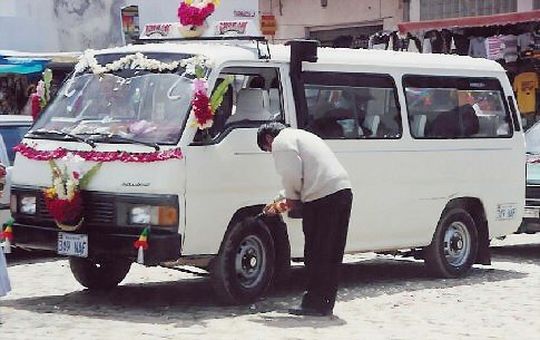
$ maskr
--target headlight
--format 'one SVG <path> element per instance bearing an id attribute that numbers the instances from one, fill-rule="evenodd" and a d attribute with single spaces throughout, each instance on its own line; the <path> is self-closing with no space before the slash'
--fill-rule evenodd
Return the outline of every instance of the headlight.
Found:
<path id="1" fill-rule="evenodd" d="M 36 197 L 34 196 L 22 196 L 20 200 L 20 211 L 21 213 L 30 214 L 35 214 L 36 212 Z"/>
<path id="2" fill-rule="evenodd" d="M 169 206 L 161 206 L 141 205 L 139 206 L 133 206 L 129 209 L 128 218 L 128 224 L 139 224 L 162 225 L 168 226 L 169 225 L 176 225 L 178 221 L 178 214 L 177 209 Z"/>

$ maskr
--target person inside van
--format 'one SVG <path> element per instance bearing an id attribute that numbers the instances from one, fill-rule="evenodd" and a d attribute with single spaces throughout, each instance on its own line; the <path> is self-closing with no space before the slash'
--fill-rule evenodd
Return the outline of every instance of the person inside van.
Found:
<path id="1" fill-rule="evenodd" d="M 307 289 L 299 309 L 290 309 L 290 314 L 321 316 L 331 315 L 334 307 L 338 286 L 339 267 L 342 262 L 352 204 L 351 182 L 348 174 L 326 143 L 319 137 L 304 130 L 287 128 L 281 123 L 274 122 L 262 125 L 257 131 L 257 144 L 261 150 L 272 153 L 276 169 L 281 178 L 284 189 L 287 207 L 292 210 L 302 202 L 303 228 L 305 238 L 304 261 L 308 276 Z M 271 216 L 279 213 L 274 204 L 268 204 L 262 212 Z"/>
<path id="2" fill-rule="evenodd" d="M 479 132 L 479 120 L 472 105 L 466 104 L 451 110 L 440 113 L 429 125 L 428 132 L 426 136 L 430 137 L 441 138 L 469 137 Z"/>

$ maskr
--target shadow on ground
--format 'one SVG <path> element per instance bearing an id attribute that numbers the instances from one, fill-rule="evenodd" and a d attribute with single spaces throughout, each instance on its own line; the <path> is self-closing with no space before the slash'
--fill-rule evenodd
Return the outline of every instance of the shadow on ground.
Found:
<path id="1" fill-rule="evenodd" d="M 12 248 L 12 252 L 8 254 L 5 254 L 8 266 L 24 264 L 38 263 L 43 262 L 48 262 L 63 259 L 55 253 L 50 251 L 34 250 L 26 250 L 19 248 Z"/>
<path id="2" fill-rule="evenodd" d="M 339 325 L 345 322 L 338 317 L 314 318 L 310 321 L 299 317 L 287 316 L 286 309 L 299 306 L 305 278 L 304 270 L 300 267 L 294 267 L 287 282 L 271 290 L 266 297 L 251 305 L 239 306 L 223 306 L 218 304 L 208 279 L 204 278 L 189 279 L 180 281 L 122 285 L 112 290 L 99 292 L 84 290 L 56 296 L 44 296 L 0 301 L 0 306 L 31 311 L 39 313 L 64 313 L 70 315 L 122 321 L 162 324 L 171 324 L 177 327 L 203 326 L 209 320 L 245 315 L 254 315 L 254 322 L 263 322 L 271 326 L 285 328 L 309 326 L 311 321 L 313 327 L 327 327 Z M 485 283 L 523 278 L 528 274 L 519 272 L 493 269 L 481 266 L 473 268 L 469 276 L 459 279 L 435 279 L 428 276 L 422 262 L 383 256 L 372 260 L 343 264 L 342 281 L 338 301 L 347 301 L 374 297 L 384 294 L 388 295 L 432 289 L 438 289 L 461 286 L 480 285 Z"/>

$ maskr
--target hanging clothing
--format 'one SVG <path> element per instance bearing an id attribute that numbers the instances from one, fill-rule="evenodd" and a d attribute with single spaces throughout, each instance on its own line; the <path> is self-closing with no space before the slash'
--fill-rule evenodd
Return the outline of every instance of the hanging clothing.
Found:
<path id="1" fill-rule="evenodd" d="M 389 40 L 389 36 L 386 34 L 379 33 L 375 33 L 370 37 L 369 44 L 369 48 L 372 49 L 383 49 L 383 50 L 387 49 Z"/>
<path id="2" fill-rule="evenodd" d="M 407 40 L 408 40 L 408 44 L 407 51 L 411 52 L 420 53 L 421 50 L 422 52 L 422 48 L 420 40 L 418 38 L 411 35 L 408 35 Z"/>
<path id="3" fill-rule="evenodd" d="M 425 33 L 424 38 L 424 44 L 426 43 L 425 39 L 429 40 L 427 49 L 431 48 L 431 52 L 423 52 L 426 53 L 443 53 L 443 50 L 444 42 L 440 32 L 436 30 L 432 30 Z"/>
<path id="4" fill-rule="evenodd" d="M 514 90 L 517 94 L 517 98 L 519 110 L 523 114 L 536 113 L 536 91 L 539 86 L 538 77 L 536 72 L 524 72 L 517 75 L 514 80 L 513 87 Z"/>
<path id="5" fill-rule="evenodd" d="M 483 37 L 471 37 L 470 40 L 468 55 L 475 58 L 487 58 L 487 53 L 485 45 L 485 38 Z"/>
<path id="6" fill-rule="evenodd" d="M 456 48 L 456 52 L 458 55 L 465 56 L 469 54 L 469 47 L 470 41 L 465 35 L 461 34 L 456 34 L 456 32 L 453 36 L 453 38 Z"/>
<path id="7" fill-rule="evenodd" d="M 452 38 L 452 32 L 447 29 L 442 29 L 440 35 L 441 33 L 442 45 L 442 53 L 448 54 L 451 52 Z"/>
<path id="8" fill-rule="evenodd" d="M 505 35 L 501 37 L 501 39 L 504 45 L 503 50 L 503 57 L 506 63 L 516 62 L 518 58 L 517 41 L 517 36 L 512 34 L 508 35 Z"/>
<path id="9" fill-rule="evenodd" d="M 500 35 L 495 36 L 489 37 L 485 39 L 486 49 L 487 58 L 491 60 L 494 60 L 503 59 L 502 46 L 503 48 L 503 42 Z"/>
<path id="10" fill-rule="evenodd" d="M 530 51 L 534 50 L 534 38 L 532 33 L 531 32 L 528 32 L 518 35 L 518 43 L 519 51 L 521 52 Z"/>
<path id="11" fill-rule="evenodd" d="M 422 46 L 422 53 L 432 53 L 431 40 L 428 38 L 424 38 Z"/>

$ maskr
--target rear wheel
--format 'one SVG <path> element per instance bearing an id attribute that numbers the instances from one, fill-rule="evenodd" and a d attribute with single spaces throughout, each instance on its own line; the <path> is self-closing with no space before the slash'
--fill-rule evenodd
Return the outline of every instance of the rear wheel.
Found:
<path id="1" fill-rule="evenodd" d="M 227 304 L 239 304 L 251 302 L 263 294 L 271 282 L 274 270 L 275 256 L 274 243 L 268 227 L 261 221 L 250 217 L 233 226 L 225 235 L 219 254 L 211 266 L 211 279 L 214 290 L 221 301 Z"/>
<path id="2" fill-rule="evenodd" d="M 425 262 L 431 273 L 437 276 L 447 278 L 459 277 L 467 273 L 475 261 L 478 248 L 478 233 L 474 220 L 468 212 L 461 208 L 453 208 L 444 212 L 439 222 L 431 243 L 426 249 L 425 258 Z"/>
<path id="3" fill-rule="evenodd" d="M 131 262 L 126 260 L 120 261 L 108 260 L 110 261 L 95 261 L 91 259 L 85 258 L 70 257 L 69 260 L 70 268 L 75 278 L 80 284 L 89 289 L 107 289 L 116 287 L 125 277 L 130 270 Z"/>

